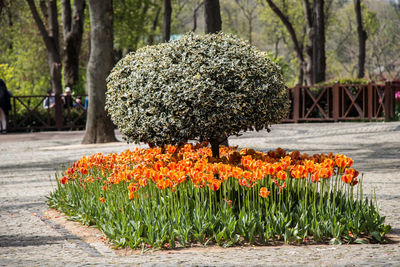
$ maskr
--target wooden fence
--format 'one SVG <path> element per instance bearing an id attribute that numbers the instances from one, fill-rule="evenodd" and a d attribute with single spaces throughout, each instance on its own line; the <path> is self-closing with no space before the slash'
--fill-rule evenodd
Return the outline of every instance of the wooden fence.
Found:
<path id="1" fill-rule="evenodd" d="M 287 118 L 284 122 L 296 123 L 301 122 L 323 121 L 330 122 L 361 120 L 389 120 L 394 118 L 396 105 L 395 96 L 395 92 L 400 90 L 400 82 L 387 82 L 384 84 L 371 83 L 363 85 L 345 84 L 336 84 L 329 86 L 298 86 L 288 89 L 288 96 L 291 101 L 291 109 Z M 84 129 L 86 121 L 86 111 L 82 105 L 64 108 L 63 103 L 60 96 L 56 97 L 56 104 L 59 108 L 43 109 L 43 103 L 47 96 L 15 96 L 11 98 L 12 104 L 12 109 L 8 119 L 8 130 L 13 131 Z M 81 96 L 83 100 L 86 96 Z"/>
<path id="2" fill-rule="evenodd" d="M 387 82 L 383 84 L 370 83 L 365 85 L 343 84 L 336 83 L 330 86 L 298 86 L 288 89 L 288 96 L 291 101 L 291 110 L 285 122 L 298 122 L 325 121 L 330 122 L 361 120 L 389 120 L 394 118 L 396 105 L 395 96 L 395 92 L 400 90 L 400 83 L 396 82 Z"/>
<path id="3" fill-rule="evenodd" d="M 8 118 L 8 131 L 26 131 L 49 130 L 69 130 L 84 129 L 86 122 L 86 111 L 83 104 L 76 104 L 73 106 L 64 107 L 64 103 L 61 98 L 61 96 L 54 96 L 56 106 L 53 108 L 44 108 L 43 104 L 47 96 L 13 96 L 11 99 L 12 108 Z M 80 96 L 82 99 L 86 96 Z"/>

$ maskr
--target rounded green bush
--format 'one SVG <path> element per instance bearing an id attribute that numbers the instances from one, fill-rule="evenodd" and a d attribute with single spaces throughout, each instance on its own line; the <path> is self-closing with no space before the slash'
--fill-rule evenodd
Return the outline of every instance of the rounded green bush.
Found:
<path id="1" fill-rule="evenodd" d="M 216 140 L 221 141 L 242 131 L 268 129 L 268 126 L 285 118 L 289 106 L 286 90 L 279 67 L 261 52 L 246 42 L 230 35 L 220 34 L 202 35 L 187 34 L 177 41 L 142 48 L 126 56 L 118 62 L 107 79 L 106 109 L 128 142 L 150 142 L 158 145 L 174 144 L 191 139 Z"/>

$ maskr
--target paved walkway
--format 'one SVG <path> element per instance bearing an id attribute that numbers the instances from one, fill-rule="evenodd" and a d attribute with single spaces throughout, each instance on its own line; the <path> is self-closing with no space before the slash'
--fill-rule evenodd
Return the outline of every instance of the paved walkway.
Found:
<path id="1" fill-rule="evenodd" d="M 355 167 L 364 174 L 364 193 L 375 189 L 378 202 L 381 207 L 381 212 L 393 228 L 391 237 L 398 242 L 382 245 L 377 244 L 329 246 L 324 245 L 302 246 L 285 245 L 281 246 L 195 249 L 179 250 L 120 256 L 97 239 L 88 240 L 80 237 L 68 230 L 60 223 L 48 220 L 46 216 L 46 197 L 55 185 L 54 176 L 55 170 L 78 159 L 85 154 L 119 152 L 134 146 L 121 143 L 98 145 L 80 145 L 83 132 L 50 132 L 27 134 L 16 134 L 0 135 L 0 266 L 84 266 L 91 265 L 112 266 L 133 266 L 137 265 L 154 266 L 188 266 L 264 266 L 268 265 L 289 266 L 400 266 L 400 122 L 386 123 L 289 124 L 272 126 L 272 132 L 246 133 L 240 137 L 230 138 L 230 144 L 255 148 L 263 151 L 281 147 L 290 151 L 297 150 L 311 154 L 325 152 L 343 153 L 355 159 Z"/>

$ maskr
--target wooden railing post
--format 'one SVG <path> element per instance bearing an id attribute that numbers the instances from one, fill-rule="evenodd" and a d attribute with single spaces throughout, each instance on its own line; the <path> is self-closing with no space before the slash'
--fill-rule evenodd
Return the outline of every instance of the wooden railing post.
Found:
<path id="1" fill-rule="evenodd" d="M 391 81 L 390 83 L 391 91 L 391 118 L 393 119 L 395 118 L 396 106 L 396 101 L 395 97 L 396 89 L 397 85 L 396 87 L 396 83 L 395 81 Z"/>
<path id="2" fill-rule="evenodd" d="M 332 107 L 333 111 L 332 112 L 333 114 L 333 118 L 334 122 L 338 122 L 339 116 L 339 110 L 340 106 L 339 99 L 339 83 L 337 82 L 336 81 L 332 88 Z"/>
<path id="3" fill-rule="evenodd" d="M 293 119 L 294 123 L 298 123 L 299 121 L 300 103 L 300 89 L 299 85 L 296 85 L 293 89 Z"/>
<path id="4" fill-rule="evenodd" d="M 369 121 L 372 121 L 373 113 L 373 90 L 372 83 L 370 82 L 368 83 L 367 92 L 367 100 L 368 118 Z"/>
<path id="5" fill-rule="evenodd" d="M 55 97 L 55 119 L 56 127 L 58 131 L 62 130 L 63 122 L 63 116 L 62 112 L 63 106 L 63 102 L 60 94 L 56 94 Z"/>
<path id="6" fill-rule="evenodd" d="M 392 86 L 390 82 L 386 82 L 385 84 L 384 93 L 384 97 L 383 102 L 384 100 L 384 105 L 385 121 L 388 121 L 393 118 L 393 103 L 392 105 L 393 99 Z"/>
<path id="7" fill-rule="evenodd" d="M 17 116 L 16 98 L 15 96 L 11 97 L 13 98 L 13 123 L 12 123 L 14 128 L 16 128 Z"/>

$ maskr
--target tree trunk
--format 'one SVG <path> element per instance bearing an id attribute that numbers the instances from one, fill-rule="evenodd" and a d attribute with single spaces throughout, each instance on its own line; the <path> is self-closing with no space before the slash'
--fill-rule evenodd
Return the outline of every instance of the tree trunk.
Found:
<path id="1" fill-rule="evenodd" d="M 305 51 L 306 57 L 305 55 L 305 60 L 303 64 L 303 71 L 306 85 L 310 85 L 314 84 L 313 65 L 313 46 L 311 45 L 306 45 Z M 314 30 L 312 27 L 309 31 L 308 35 L 309 41 L 310 42 L 314 40 Z"/>
<path id="2" fill-rule="evenodd" d="M 365 69 L 366 47 L 366 41 L 368 37 L 367 33 L 364 28 L 363 25 L 362 19 L 361 0 L 354 0 L 354 4 L 356 16 L 357 24 L 358 41 L 359 45 L 358 64 L 358 72 L 357 77 L 362 79 L 365 75 Z"/>
<path id="3" fill-rule="evenodd" d="M 314 13 L 313 26 L 315 35 L 312 41 L 313 50 L 313 54 L 312 58 L 313 62 L 313 83 L 317 83 L 325 81 L 326 74 L 326 66 L 325 43 L 325 25 L 324 4 L 324 0 L 314 0 L 313 15 Z"/>
<path id="4" fill-rule="evenodd" d="M 172 11 L 171 0 L 164 0 L 164 7 L 163 26 L 163 40 L 164 42 L 168 42 L 170 40 L 171 22 L 171 15 Z"/>
<path id="5" fill-rule="evenodd" d="M 222 27 L 222 23 L 220 11 L 220 7 L 219 0 L 204 0 L 204 6 L 205 22 L 206 26 L 205 33 L 216 33 L 221 31 Z"/>
<path id="6" fill-rule="evenodd" d="M 58 15 L 57 10 L 57 0 L 51 0 L 49 1 L 46 14 L 48 19 L 48 30 L 46 30 L 45 26 L 38 12 L 35 4 L 33 0 L 27 0 L 29 6 L 33 17 L 37 26 L 38 26 L 41 35 L 46 47 L 48 54 L 48 61 L 51 78 L 52 87 L 53 91 L 56 95 L 62 93 L 61 78 L 61 60 L 59 46 Z"/>
<path id="7" fill-rule="evenodd" d="M 306 31 L 308 39 L 308 43 L 305 48 L 305 57 L 303 65 L 303 71 L 306 85 L 310 85 L 314 84 L 313 65 L 313 45 L 315 44 L 314 39 L 315 41 L 315 27 L 314 22 L 313 11 L 311 6 L 308 0 L 303 0 L 303 4 L 304 12 L 306 23 Z"/>
<path id="8" fill-rule="evenodd" d="M 222 27 L 222 22 L 221 18 L 219 0 L 204 0 L 204 10 L 206 29 L 205 33 L 217 33 L 221 31 Z M 226 138 L 218 138 L 222 140 L 218 140 L 214 139 L 210 140 L 210 143 L 212 147 L 213 157 L 218 158 L 219 158 L 219 145 L 222 144 L 226 146 L 229 146 L 228 139 Z"/>
<path id="9" fill-rule="evenodd" d="M 79 78 L 79 59 L 82 41 L 84 18 L 85 0 L 77 0 L 73 1 L 73 14 L 71 14 L 71 0 L 62 0 L 62 14 L 63 26 L 64 48 L 64 77 L 65 85 L 73 89 L 77 83 Z"/>
<path id="10" fill-rule="evenodd" d="M 38 12 L 35 4 L 33 0 L 27 0 L 31 13 L 33 17 L 38 28 L 47 50 L 48 58 L 48 62 L 50 75 L 52 88 L 55 98 L 56 103 L 55 107 L 56 127 L 60 131 L 63 123 L 62 109 L 61 96 L 62 92 L 61 75 L 61 59 L 59 45 L 59 27 L 58 23 L 57 0 L 49 0 L 47 8 L 44 2 L 41 2 L 41 8 L 45 16 L 48 20 L 47 24 L 48 26 L 48 31 L 45 27 L 45 25 Z"/>
<path id="11" fill-rule="evenodd" d="M 88 0 L 89 8 L 91 28 L 90 41 L 91 39 L 91 51 L 88 64 L 87 73 L 87 84 L 89 96 L 89 102 L 86 127 L 86 131 L 82 143 L 86 144 L 91 143 L 103 143 L 116 141 L 113 125 L 105 110 L 106 78 L 113 66 L 113 11 L 112 0 Z"/>
<path id="12" fill-rule="evenodd" d="M 306 62 L 300 62 L 299 65 L 300 65 L 299 72 L 298 80 L 297 85 L 301 86 L 302 84 L 303 86 L 304 78 L 304 67 L 303 67 L 305 63 Z"/>

